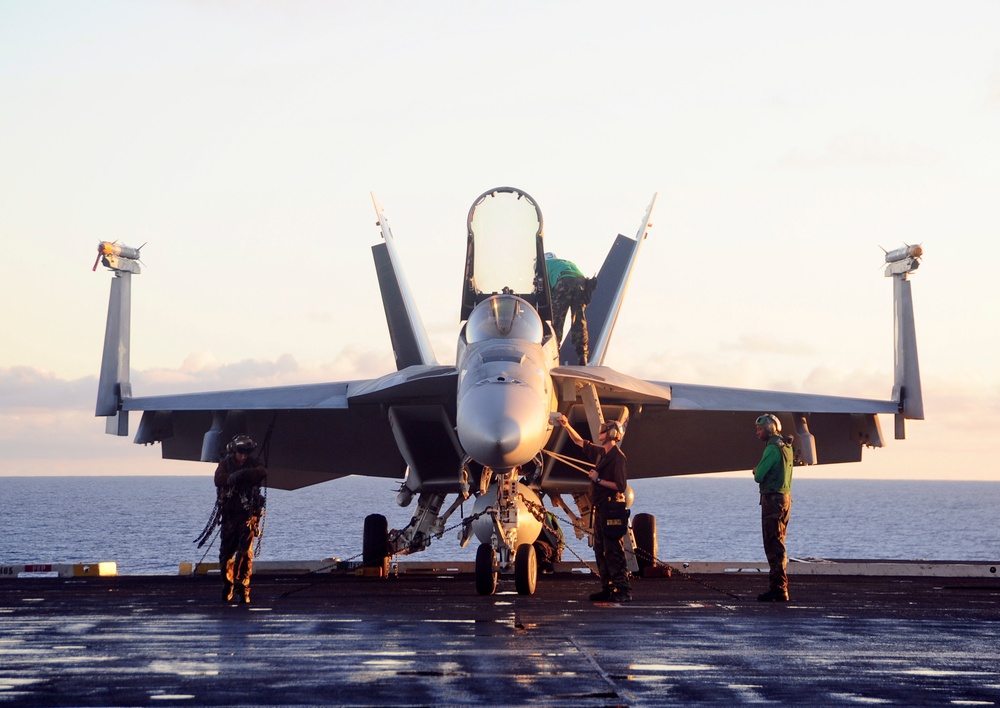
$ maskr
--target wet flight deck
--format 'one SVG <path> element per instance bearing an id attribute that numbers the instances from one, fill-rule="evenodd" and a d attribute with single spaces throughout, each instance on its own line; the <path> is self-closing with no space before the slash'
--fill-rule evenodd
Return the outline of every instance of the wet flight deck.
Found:
<path id="1" fill-rule="evenodd" d="M 544 705 L 551 706 L 781 703 L 807 705 L 875 703 L 985 705 L 1000 703 L 1000 579 L 995 567 L 985 566 L 966 576 L 792 574 L 790 603 L 759 603 L 755 596 L 766 587 L 766 573 L 708 572 L 636 579 L 632 604 L 600 605 L 587 600 L 596 587 L 593 576 L 569 571 L 540 577 L 534 596 L 517 596 L 512 579 L 501 578 L 497 595 L 478 596 L 472 573 L 428 571 L 381 579 L 345 573 L 255 575 L 251 606 L 223 604 L 218 575 L 11 578 L 0 580 L 0 704 L 41 706 L 138 705 Z"/>

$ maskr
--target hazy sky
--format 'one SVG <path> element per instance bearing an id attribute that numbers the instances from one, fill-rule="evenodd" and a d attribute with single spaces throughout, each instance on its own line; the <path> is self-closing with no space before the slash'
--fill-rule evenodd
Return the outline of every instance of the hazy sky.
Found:
<path id="1" fill-rule="evenodd" d="M 100 239 L 144 246 L 144 272 L 133 280 L 132 382 L 135 395 L 369 377 L 394 368 L 369 247 L 379 241 L 369 191 L 384 205 L 440 361 L 454 361 L 467 210 L 477 195 L 495 186 L 514 185 L 532 194 L 543 210 L 547 248 L 595 273 L 616 232 L 634 236 L 652 193 L 660 193 L 650 233 L 605 363 L 648 379 L 889 398 L 892 384 L 892 284 L 882 276 L 882 247 L 921 242 L 927 255 L 913 282 L 927 421 L 910 423 L 906 442 L 892 440 L 892 417 L 881 419 L 886 448 L 866 451 L 864 463 L 800 470 L 800 475 L 1000 480 L 994 450 L 1000 423 L 1000 302 L 991 264 L 1000 228 L 1000 3 L 990 2 L 384 2 L 0 2 L 0 230 L 5 258 L 0 290 L 0 474 L 211 472 L 207 465 L 159 461 L 159 451 L 103 434 L 104 420 L 92 416 L 111 274 L 91 271 Z"/>

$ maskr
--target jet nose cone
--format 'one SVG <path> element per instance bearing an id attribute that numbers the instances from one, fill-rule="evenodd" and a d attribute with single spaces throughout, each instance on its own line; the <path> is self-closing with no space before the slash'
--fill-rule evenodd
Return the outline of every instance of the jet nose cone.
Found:
<path id="1" fill-rule="evenodd" d="M 548 410 L 541 398 L 530 387 L 514 382 L 484 382 L 465 393 L 459 402 L 457 421 L 458 437 L 465 451 L 474 459 L 482 464 L 496 468 L 505 468 L 526 464 L 539 452 L 547 437 Z"/>
<path id="2" fill-rule="evenodd" d="M 517 421 L 507 417 L 500 417 L 496 419 L 489 437 L 493 454 L 499 456 L 499 459 L 508 460 L 512 454 L 516 452 L 521 443 L 522 437 L 521 425 Z"/>

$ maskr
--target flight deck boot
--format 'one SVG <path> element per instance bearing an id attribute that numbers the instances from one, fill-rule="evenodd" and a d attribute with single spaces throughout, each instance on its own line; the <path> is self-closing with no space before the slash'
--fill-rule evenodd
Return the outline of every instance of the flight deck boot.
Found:
<path id="1" fill-rule="evenodd" d="M 609 602 L 620 603 L 628 603 L 633 601 L 631 591 L 628 589 L 621 589 L 617 587 L 614 587 L 611 592 L 608 599 Z"/>
<path id="2" fill-rule="evenodd" d="M 590 601 L 601 602 L 606 602 L 612 597 L 614 590 L 613 586 L 607 585 L 603 590 L 590 594 Z"/>
<path id="3" fill-rule="evenodd" d="M 234 561 L 231 557 L 225 564 L 220 564 L 220 571 L 222 574 L 224 582 L 222 597 L 222 602 L 231 602 L 233 598 L 235 585 L 234 582 Z"/>
<path id="4" fill-rule="evenodd" d="M 772 589 L 757 596 L 757 600 L 764 602 L 789 602 L 789 597 L 787 591 L 783 590 Z"/>

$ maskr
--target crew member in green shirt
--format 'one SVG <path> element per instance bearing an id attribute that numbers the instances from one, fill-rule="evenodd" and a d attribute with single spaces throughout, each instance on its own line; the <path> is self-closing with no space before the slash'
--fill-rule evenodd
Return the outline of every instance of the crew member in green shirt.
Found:
<path id="1" fill-rule="evenodd" d="M 787 559 L 785 544 L 786 529 L 790 517 L 793 452 L 790 440 L 780 437 L 781 423 L 774 414 L 763 414 L 756 419 L 756 435 L 765 445 L 761 460 L 753 471 L 754 479 L 759 485 L 763 543 L 770 570 L 769 576 L 770 590 L 757 596 L 759 601 L 778 602 L 787 602 L 789 598 L 786 569 Z"/>
<path id="2" fill-rule="evenodd" d="M 572 320 L 570 330 L 570 337 L 576 351 L 579 365 L 586 365 L 589 357 L 589 346 L 586 316 L 586 309 L 596 284 L 596 278 L 587 279 L 575 264 L 568 260 L 558 258 L 552 253 L 545 253 L 545 261 L 552 297 L 553 324 L 557 341 L 561 344 L 564 323 L 567 313 L 572 309 Z"/>

